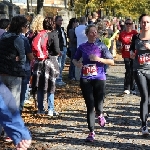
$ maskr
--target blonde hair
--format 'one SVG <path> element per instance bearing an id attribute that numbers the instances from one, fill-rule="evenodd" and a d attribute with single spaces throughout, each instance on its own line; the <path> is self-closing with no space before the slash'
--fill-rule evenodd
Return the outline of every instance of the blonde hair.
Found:
<path id="1" fill-rule="evenodd" d="M 44 16 L 43 16 L 39 14 L 36 16 L 35 17 L 32 22 L 31 24 L 31 28 L 35 33 L 35 31 L 40 32 L 38 31 L 43 30 L 43 24 Z"/>

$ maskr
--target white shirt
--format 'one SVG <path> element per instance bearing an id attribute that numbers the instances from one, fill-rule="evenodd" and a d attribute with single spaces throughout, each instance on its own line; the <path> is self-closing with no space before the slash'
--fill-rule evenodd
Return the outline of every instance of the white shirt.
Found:
<path id="1" fill-rule="evenodd" d="M 77 49 L 79 46 L 80 45 L 83 43 L 87 42 L 87 40 L 88 40 L 86 35 L 85 32 L 86 25 L 79 25 L 79 26 L 75 28 L 75 32 L 77 39 Z"/>
<path id="2" fill-rule="evenodd" d="M 64 47 L 65 46 L 67 45 L 65 35 L 64 30 L 63 32 L 62 27 L 61 29 L 62 35 L 64 43 Z"/>

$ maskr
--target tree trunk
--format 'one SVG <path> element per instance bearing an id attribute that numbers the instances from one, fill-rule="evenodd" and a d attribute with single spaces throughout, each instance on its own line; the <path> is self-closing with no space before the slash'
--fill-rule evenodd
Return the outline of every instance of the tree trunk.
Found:
<path id="1" fill-rule="evenodd" d="M 31 10 L 30 10 L 32 13 L 33 9 L 32 4 L 32 0 L 31 1 Z"/>
<path id="2" fill-rule="evenodd" d="M 31 11 L 29 9 L 29 0 L 27 0 L 27 12 Z"/>
<path id="3" fill-rule="evenodd" d="M 43 14 L 43 4 L 44 0 L 37 0 L 37 14 Z"/>

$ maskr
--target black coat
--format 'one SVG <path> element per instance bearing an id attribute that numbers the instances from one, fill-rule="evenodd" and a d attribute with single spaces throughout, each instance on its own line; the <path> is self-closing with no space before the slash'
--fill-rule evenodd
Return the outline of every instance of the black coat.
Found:
<path id="1" fill-rule="evenodd" d="M 15 39 L 19 37 L 18 35 L 14 35 L 16 36 L 11 36 L 8 38 L 1 38 L 0 41 L 0 74 L 6 74 L 12 76 L 22 77 L 25 76 L 25 72 L 24 67 L 20 61 L 18 60 L 17 62 L 16 57 L 18 56 L 19 58 L 19 54 L 15 46 L 14 47 L 14 43 Z"/>
<path id="2" fill-rule="evenodd" d="M 63 51 L 63 47 L 66 46 L 67 46 L 67 37 L 65 31 L 64 33 L 66 41 L 66 45 L 65 46 L 64 41 L 62 35 L 62 29 L 64 32 L 64 28 L 57 26 L 56 25 L 56 30 L 58 33 L 59 43 L 60 51 Z"/>

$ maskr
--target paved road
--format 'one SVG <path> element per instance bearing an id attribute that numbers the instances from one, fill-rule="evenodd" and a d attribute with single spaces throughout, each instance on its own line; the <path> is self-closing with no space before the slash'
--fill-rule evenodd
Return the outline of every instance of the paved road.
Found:
<path id="1" fill-rule="evenodd" d="M 110 67 L 108 73 L 106 95 L 104 108 L 105 112 L 105 116 L 107 117 L 107 123 L 104 128 L 100 128 L 96 119 L 96 125 L 95 129 L 96 135 L 96 140 L 91 143 L 87 143 L 83 140 L 87 137 L 88 132 L 86 120 L 86 109 L 83 98 L 81 97 L 81 93 L 76 84 L 68 86 L 68 91 L 72 88 L 77 88 L 76 92 L 78 92 L 79 97 L 76 97 L 77 100 L 69 102 L 69 97 L 65 96 L 64 101 L 68 100 L 67 106 L 63 109 L 60 116 L 55 118 L 44 118 L 44 116 L 39 118 L 39 122 L 42 123 L 33 126 L 30 122 L 27 124 L 30 128 L 33 136 L 33 143 L 31 149 L 44 150 L 111 150 L 109 149 L 116 150 L 150 150 L 150 137 L 145 138 L 141 136 L 141 132 L 140 128 L 141 123 L 139 117 L 139 104 L 140 100 L 139 96 L 131 95 L 122 95 L 123 89 L 124 67 L 123 63 L 120 59 L 120 61 L 116 61 L 116 66 Z M 55 108 L 59 109 L 58 107 Z"/>

